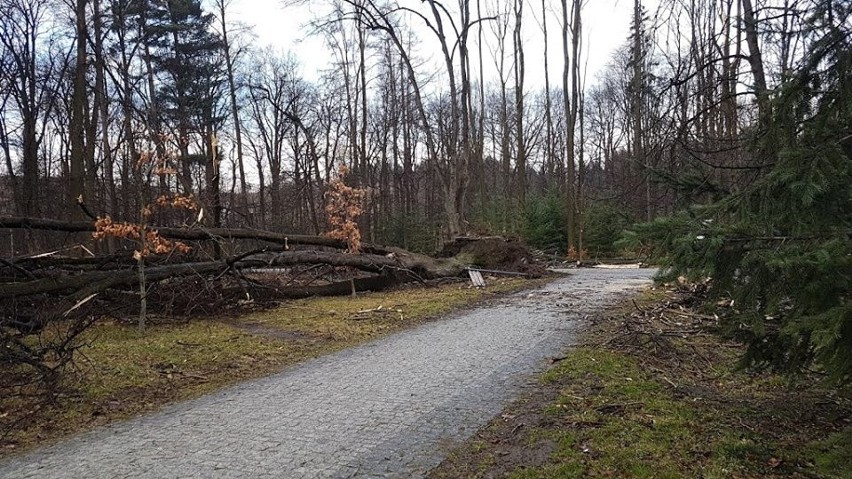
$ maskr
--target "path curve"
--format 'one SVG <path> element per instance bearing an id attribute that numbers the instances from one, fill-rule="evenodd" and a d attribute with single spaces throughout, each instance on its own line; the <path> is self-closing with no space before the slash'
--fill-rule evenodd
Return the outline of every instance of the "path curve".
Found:
<path id="1" fill-rule="evenodd" d="M 487 306 L 426 324 L 361 346 L 313 360 L 264 379 L 247 382 L 213 394 L 165 408 L 161 412 L 95 430 L 47 448 L 0 462 L 0 478 L 274 478 L 419 477 L 438 464 L 452 447 L 472 434 L 517 397 L 526 382 L 547 365 L 547 358 L 562 352 L 571 342 L 583 318 L 647 284 L 654 270 L 621 270 L 581 269 L 540 289 L 510 296 Z"/>

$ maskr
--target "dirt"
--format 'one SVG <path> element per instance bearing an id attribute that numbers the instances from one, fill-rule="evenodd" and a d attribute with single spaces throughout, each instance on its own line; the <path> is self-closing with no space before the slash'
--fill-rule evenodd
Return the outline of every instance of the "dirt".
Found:
<path id="1" fill-rule="evenodd" d="M 312 335 L 302 331 L 287 331 L 279 328 L 267 326 L 259 323 L 247 322 L 246 323 L 235 321 L 228 323 L 237 329 L 242 330 L 255 335 L 270 337 L 287 340 L 308 340 L 312 338 Z"/>
<path id="2" fill-rule="evenodd" d="M 546 266 L 538 262 L 537 258 L 520 238 L 493 236 L 487 237 L 461 237 L 452 242 L 446 243 L 438 257 L 468 256 L 472 264 L 485 269 L 524 273 L 532 277 L 540 277 L 546 273 Z"/>

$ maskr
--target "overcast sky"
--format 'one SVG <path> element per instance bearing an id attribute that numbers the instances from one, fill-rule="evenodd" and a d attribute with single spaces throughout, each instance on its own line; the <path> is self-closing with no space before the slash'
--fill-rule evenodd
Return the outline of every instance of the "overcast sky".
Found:
<path id="1" fill-rule="evenodd" d="M 292 51 L 300 61 L 303 75 L 308 78 L 316 78 L 318 71 L 329 67 L 330 56 L 321 39 L 310 36 L 305 26 L 322 8 L 323 0 L 317 0 L 301 7 L 284 7 L 281 0 L 233 0 L 229 14 L 229 21 L 238 21 L 246 25 L 257 37 L 257 46 L 272 45 L 284 52 Z M 632 10 L 632 2 L 628 0 L 586 0 L 583 15 L 585 46 L 585 56 L 588 66 L 587 83 L 592 85 L 596 74 L 609 62 L 612 52 L 627 41 Z M 524 31 L 526 55 L 527 84 L 530 88 L 544 86 L 543 52 L 543 38 L 539 24 L 532 16 L 540 19 L 541 0 L 533 0 L 526 3 Z M 548 23 L 550 42 L 550 73 L 552 85 L 561 85 L 562 64 L 559 1 L 552 1 L 555 11 L 549 14 Z M 437 44 L 431 45 L 428 33 L 422 32 L 424 39 L 419 51 L 422 56 L 430 55 L 436 60 L 441 57 Z M 492 62 L 486 53 L 486 65 Z M 489 3 L 494 0 L 484 0 L 483 4 Z M 413 6 L 421 2 L 412 0 Z"/>

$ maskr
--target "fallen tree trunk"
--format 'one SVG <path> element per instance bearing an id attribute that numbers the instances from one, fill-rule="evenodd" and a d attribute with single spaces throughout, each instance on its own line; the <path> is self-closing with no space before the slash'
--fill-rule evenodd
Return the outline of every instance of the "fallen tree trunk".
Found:
<path id="1" fill-rule="evenodd" d="M 519 242 L 493 237 L 477 240 L 465 237 L 456 250 L 446 250 L 444 258 L 434 258 L 397 248 L 364 244 L 361 254 L 349 254 L 338 251 L 347 248 L 346 242 L 321 236 L 295 235 L 250 229 L 206 228 L 196 227 L 154 227 L 162 237 L 186 241 L 250 240 L 275 243 L 267 248 L 240 254 L 227 260 L 180 262 L 177 256 L 148 257 L 145 267 L 145 279 L 150 282 L 195 275 L 209 279 L 233 270 L 274 266 L 323 265 L 352 268 L 362 271 L 395 278 L 399 282 L 405 282 L 406 278 L 419 280 L 461 276 L 468 266 L 464 261 L 493 269 L 516 269 L 529 274 L 530 264 L 529 251 Z M 64 304 L 86 298 L 105 290 L 138 286 L 139 279 L 137 267 L 119 255 L 88 258 L 70 258 L 49 254 L 44 254 L 31 257 L 11 259 L 0 264 L 0 271 L 7 280 L 0 283 L 0 300 L 41 295 L 61 295 Z M 71 233 L 86 233 L 95 231 L 94 223 L 87 221 L 67 221 L 22 217 L 0 217 L 0 229 L 30 229 Z M 291 245 L 303 245 L 295 251 L 290 249 Z M 305 250 L 304 246 L 315 246 L 316 250 Z"/>
<path id="2" fill-rule="evenodd" d="M 317 296 L 340 296 L 351 295 L 353 288 L 356 292 L 371 291 L 380 291 L 388 288 L 398 283 L 392 275 L 382 275 L 362 278 L 355 278 L 351 280 L 335 282 L 327 285 L 296 287 L 291 287 L 276 289 L 276 297 L 290 299 L 302 299 Z"/>
<path id="3" fill-rule="evenodd" d="M 324 246 L 340 249 L 344 249 L 348 247 L 344 242 L 336 239 L 319 236 L 278 233 L 269 231 L 239 228 L 203 228 L 196 226 L 189 228 L 163 227 L 151 226 L 150 230 L 155 230 L 165 238 L 188 241 L 206 241 L 222 239 L 240 239 L 265 241 L 283 245 L 301 245 Z M 51 219 L 22 217 L 0 217 L 0 229 L 25 229 L 73 233 L 78 232 L 95 232 L 94 222 L 88 221 L 64 221 Z"/>
<path id="4" fill-rule="evenodd" d="M 145 268 L 146 280 L 153 282 L 175 277 L 191 275 L 216 275 L 231 269 L 239 270 L 249 268 L 311 264 L 322 264 L 341 267 L 350 267 L 372 273 L 395 272 L 409 273 L 413 278 L 432 278 L 460 275 L 466 266 L 452 259 L 437 260 L 421 255 L 412 254 L 385 256 L 366 254 L 354 255 L 336 252 L 320 251 L 286 251 L 276 254 L 260 253 L 234 260 L 181 263 Z M 138 284 L 138 272 L 134 269 L 86 272 L 79 274 L 70 274 L 24 282 L 0 283 L 0 299 L 51 293 L 75 292 L 74 297 L 83 297 L 111 288 L 131 286 Z"/>

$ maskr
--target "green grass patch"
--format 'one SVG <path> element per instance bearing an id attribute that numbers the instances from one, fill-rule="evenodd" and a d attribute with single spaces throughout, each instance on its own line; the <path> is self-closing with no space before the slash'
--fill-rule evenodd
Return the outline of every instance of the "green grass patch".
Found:
<path id="1" fill-rule="evenodd" d="M 812 466 L 817 477 L 852 477 L 852 438 L 849 428 L 805 448 L 789 449 L 786 437 L 778 437 L 750 426 L 737 427 L 732 423 L 747 417 L 755 419 L 755 411 L 750 409 L 725 411 L 703 405 L 701 397 L 684 397 L 676 394 L 653 374 L 644 369 L 637 359 L 619 352 L 583 347 L 572 351 L 567 358 L 542 376 L 543 384 L 560 384 L 561 390 L 557 398 L 544 409 L 555 427 L 530 433 L 530 448 L 545 439 L 556 442 L 548 462 L 540 465 L 521 465 L 508 477 L 527 478 L 577 477 L 664 478 L 703 477 L 707 478 L 781 476 Z M 767 411 L 774 417 L 783 417 L 783 411 Z"/>
<path id="2" fill-rule="evenodd" d="M 822 440 L 812 442 L 807 446 L 804 456 L 810 460 L 814 466 L 819 472 L 827 477 L 846 478 L 852 478 L 852 427 L 848 427 L 843 430 L 833 434 Z"/>
<path id="3" fill-rule="evenodd" d="M 553 477 L 553 471 L 568 467 L 576 473 L 565 477 L 632 477 L 636 478 L 695 477 L 701 472 L 715 467 L 713 456 L 705 457 L 705 449 L 713 449 L 713 442 L 736 438 L 735 433 L 709 434 L 702 438 L 695 437 L 695 431 L 706 426 L 711 418 L 705 417 L 694 406 L 672 397 L 663 386 L 648 375 L 632 358 L 615 352 L 579 347 L 557 366 L 543 375 L 543 382 L 565 385 L 556 401 L 547 410 L 548 414 L 557 418 L 559 424 L 573 426 L 566 428 L 555 428 L 553 432 L 558 435 L 557 448 L 552 454 L 552 459 L 563 464 L 538 467 L 524 467 L 522 477 Z"/>

